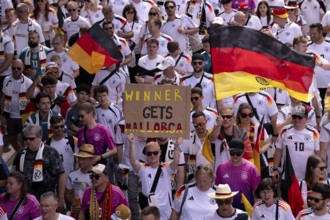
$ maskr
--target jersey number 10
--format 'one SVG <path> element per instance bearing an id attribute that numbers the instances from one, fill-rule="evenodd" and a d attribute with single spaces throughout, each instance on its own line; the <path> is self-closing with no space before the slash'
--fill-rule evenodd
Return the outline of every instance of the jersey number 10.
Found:
<path id="1" fill-rule="evenodd" d="M 295 145 L 295 150 L 298 151 L 304 151 L 304 143 L 302 142 L 296 142 L 294 143 Z"/>

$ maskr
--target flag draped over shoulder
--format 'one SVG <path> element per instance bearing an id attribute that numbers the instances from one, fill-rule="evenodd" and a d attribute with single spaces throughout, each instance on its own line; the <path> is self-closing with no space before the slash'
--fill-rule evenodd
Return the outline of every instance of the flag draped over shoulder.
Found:
<path id="1" fill-rule="evenodd" d="M 101 27 L 99 23 L 95 23 L 85 34 L 81 36 L 77 42 L 73 45 L 67 53 L 71 58 L 71 59 L 77 63 L 86 70 L 89 74 L 94 74 L 99 71 L 102 67 L 111 65 L 119 63 L 122 59 L 122 55 L 118 47 L 115 43 L 105 32 Z"/>
<path id="2" fill-rule="evenodd" d="M 216 27 L 211 30 L 210 37 L 212 64 L 216 94 L 216 98 L 220 99 L 235 95 L 244 92 L 255 92 L 275 87 L 285 90 L 293 97 L 303 101 L 308 101 L 314 96 L 310 91 L 315 63 L 315 57 L 301 54 L 291 49 L 272 37 L 252 29 L 236 26 L 228 26 L 226 27 Z"/>
<path id="3" fill-rule="evenodd" d="M 209 140 L 209 135 L 211 134 L 212 130 L 210 130 L 208 131 L 203 143 L 202 150 L 202 154 L 205 158 L 207 160 L 211 163 L 214 163 L 214 155 L 212 151 L 211 142 Z"/>
<path id="4" fill-rule="evenodd" d="M 288 148 L 286 146 L 286 156 L 283 170 L 285 179 L 281 179 L 281 194 L 283 199 L 288 202 L 295 217 L 296 216 L 297 216 L 299 212 L 303 209 L 304 204 L 301 193 L 299 184 L 293 168 L 292 166 L 291 159 Z"/>

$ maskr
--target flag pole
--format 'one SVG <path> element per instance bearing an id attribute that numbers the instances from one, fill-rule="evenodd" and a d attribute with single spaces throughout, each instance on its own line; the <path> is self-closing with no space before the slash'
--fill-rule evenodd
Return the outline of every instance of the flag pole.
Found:
<path id="1" fill-rule="evenodd" d="M 218 24 L 211 24 L 209 33 L 210 53 L 211 59 L 212 73 L 213 77 L 214 91 L 215 98 L 216 102 L 216 106 L 218 113 L 219 116 L 220 114 L 220 110 L 218 101 L 216 93 L 216 85 L 214 81 L 214 70 L 213 65 L 212 48 L 212 43 L 210 35 L 214 33 L 214 31 L 215 31 L 220 28 L 222 27 Z M 221 99 L 219 99 L 219 102 L 221 102 Z M 222 107 L 221 105 L 220 107 Z"/>

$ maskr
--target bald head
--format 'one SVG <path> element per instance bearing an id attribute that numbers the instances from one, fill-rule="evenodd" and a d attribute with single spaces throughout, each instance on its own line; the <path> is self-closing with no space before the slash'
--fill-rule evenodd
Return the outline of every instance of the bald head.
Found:
<path id="1" fill-rule="evenodd" d="M 24 69 L 24 65 L 22 61 L 23 60 L 18 59 L 14 59 L 12 63 L 12 74 L 13 78 L 17 80 L 21 79 Z"/>
<path id="2" fill-rule="evenodd" d="M 246 17 L 244 13 L 240 11 L 237 11 L 234 16 L 234 20 L 238 25 L 243 27 L 244 26 L 245 26 L 246 21 Z"/>
<path id="3" fill-rule="evenodd" d="M 12 65 L 14 64 L 20 67 L 24 67 L 24 64 L 22 60 L 17 58 L 18 59 L 14 59 Z"/>

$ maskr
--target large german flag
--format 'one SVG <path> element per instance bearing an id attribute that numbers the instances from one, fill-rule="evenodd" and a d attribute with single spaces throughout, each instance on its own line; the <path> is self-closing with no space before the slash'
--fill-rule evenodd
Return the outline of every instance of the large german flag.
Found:
<path id="1" fill-rule="evenodd" d="M 99 71 L 102 67 L 111 65 L 119 63 L 122 59 L 122 55 L 114 41 L 109 37 L 101 27 L 99 23 L 95 23 L 85 34 L 81 36 L 79 40 L 73 45 L 67 53 L 71 58 L 88 72 L 91 74 L 94 74 Z"/>
<path id="2" fill-rule="evenodd" d="M 276 87 L 287 91 L 291 96 L 303 101 L 309 101 L 313 96 L 310 91 L 315 63 L 315 58 L 311 56 L 301 54 L 291 49 L 272 37 L 252 29 L 236 26 L 229 26 L 225 27 L 217 27 L 212 29 L 210 34 L 211 52 L 215 86 L 217 99 L 221 99 L 227 97 L 235 95 L 242 92 L 255 92 L 269 88 Z"/>

